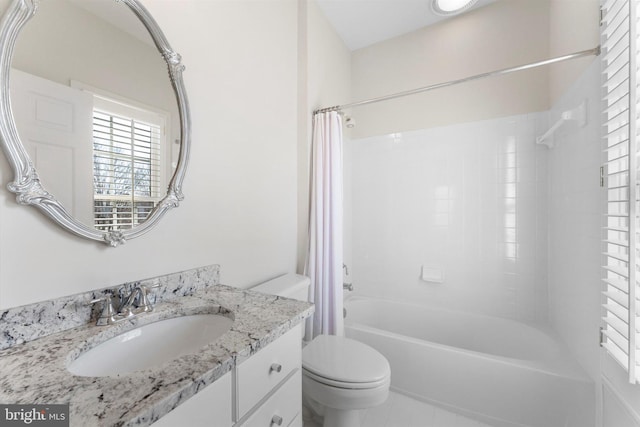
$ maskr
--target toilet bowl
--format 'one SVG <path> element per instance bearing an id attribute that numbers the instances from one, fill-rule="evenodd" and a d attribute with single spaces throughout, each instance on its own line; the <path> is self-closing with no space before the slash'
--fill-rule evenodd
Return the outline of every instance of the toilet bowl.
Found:
<path id="1" fill-rule="evenodd" d="M 359 411 L 382 404 L 388 397 L 390 381 L 390 367 L 388 361 L 374 349 L 362 343 L 345 337 L 322 335 L 315 337 L 302 351 L 302 387 L 305 399 L 312 402 L 312 407 L 317 409 L 320 404 L 324 414 L 324 427 L 360 427 Z"/>
<path id="2" fill-rule="evenodd" d="M 390 382 L 390 366 L 386 358 L 374 349 L 362 343 L 345 337 L 329 335 L 319 335 L 304 347 L 302 353 L 302 382 L 303 398 L 313 410 L 324 415 L 324 427 L 360 427 L 360 410 L 370 408 L 384 403 L 388 397 Z M 252 290 L 307 301 L 308 289 L 310 281 L 308 277 L 292 274 L 287 274 L 254 287 Z"/>

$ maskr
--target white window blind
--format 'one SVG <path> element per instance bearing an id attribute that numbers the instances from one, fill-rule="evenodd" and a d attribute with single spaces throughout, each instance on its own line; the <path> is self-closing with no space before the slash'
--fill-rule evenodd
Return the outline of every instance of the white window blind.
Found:
<path id="1" fill-rule="evenodd" d="M 602 172 L 603 184 L 607 193 L 603 232 L 603 280 L 604 284 L 602 345 L 613 358 L 628 372 L 631 384 L 639 381 L 638 356 L 638 314 L 640 305 L 638 301 L 638 270 L 640 266 L 640 259 L 637 249 L 638 215 L 638 189 L 637 103 L 637 29 L 638 2 L 627 0 L 608 0 L 603 3 L 602 25 L 603 115 L 603 125 L 605 165 Z"/>
<path id="2" fill-rule="evenodd" d="M 139 120 L 135 118 L 94 109 L 93 119 L 94 169 L 94 224 L 96 228 L 105 230 L 130 228 L 144 221 L 159 200 L 162 129 L 160 125 Z"/>

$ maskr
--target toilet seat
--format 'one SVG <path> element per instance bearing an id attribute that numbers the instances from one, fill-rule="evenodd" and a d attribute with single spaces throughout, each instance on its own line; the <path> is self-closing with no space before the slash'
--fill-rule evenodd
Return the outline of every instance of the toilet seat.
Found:
<path id="1" fill-rule="evenodd" d="M 371 389 L 382 386 L 387 385 L 389 382 L 387 378 L 374 382 L 359 382 L 361 383 L 350 382 L 352 383 L 339 381 L 333 379 L 320 376 L 313 373 L 303 368 L 302 370 L 302 374 L 307 377 L 312 379 L 317 382 L 329 386 L 344 389 Z"/>
<path id="2" fill-rule="evenodd" d="M 360 342 L 344 337 L 325 335 L 319 335 L 303 349 L 302 356 L 303 374 L 309 378 L 328 386 L 345 389 L 370 389 L 382 386 L 389 383 L 390 369 L 388 361 L 376 350 Z"/>

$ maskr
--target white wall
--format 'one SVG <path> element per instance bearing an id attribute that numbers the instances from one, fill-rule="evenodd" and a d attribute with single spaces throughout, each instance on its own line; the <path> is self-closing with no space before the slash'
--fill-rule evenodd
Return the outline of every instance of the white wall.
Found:
<path id="1" fill-rule="evenodd" d="M 532 321 L 546 321 L 546 155 L 545 148 L 535 144 L 535 138 L 546 125 L 542 114 L 529 114 L 355 140 L 350 142 L 352 179 L 354 276 L 358 292 L 379 297 L 423 303 L 429 305 Z M 442 284 L 426 283 L 420 279 L 421 265 L 441 270 L 446 278 Z"/>
<path id="2" fill-rule="evenodd" d="M 313 110 L 350 101 L 350 80 L 351 54 L 317 5 L 315 1 L 299 0 L 300 27 L 299 32 L 299 106 L 298 133 L 298 253 L 297 270 L 303 272 L 308 242 L 309 193 L 309 167 Z M 345 221 L 345 228 L 348 229 L 349 223 Z"/>
<path id="3" fill-rule="evenodd" d="M 637 386 L 628 384 L 625 372 L 598 346 L 601 311 L 601 218 L 603 193 L 599 186 L 599 170 L 602 160 L 600 134 L 600 62 L 587 58 L 560 64 L 550 67 L 550 98 L 553 104 L 549 121 L 556 120 L 564 109 L 572 108 L 584 99 L 589 101 L 589 122 L 586 128 L 560 132 L 557 147 L 549 152 L 549 273 L 550 317 L 553 325 L 563 338 L 575 357 L 595 381 L 598 401 L 595 409 L 599 425 L 606 427 L 623 427 L 640 426 L 640 391 Z M 550 55 L 554 56 L 591 48 L 599 44 L 599 2 L 595 0 L 552 0 L 550 15 Z"/>
<path id="4" fill-rule="evenodd" d="M 588 124 L 583 128 L 578 128 L 573 124 L 566 124 L 557 135 L 555 148 L 549 151 L 549 264 L 549 300 L 550 318 L 552 325 L 561 336 L 576 359 L 596 382 L 598 420 L 602 420 L 602 427 L 640 427 L 640 386 L 628 383 L 627 373 L 599 346 L 599 328 L 601 324 L 602 283 L 601 278 L 601 233 L 604 192 L 599 185 L 599 168 L 602 162 L 600 127 L 600 63 L 596 60 L 557 102 L 549 113 L 549 120 L 552 124 L 564 110 L 574 107 L 587 98 L 589 107 Z"/>
<path id="5" fill-rule="evenodd" d="M 555 57 L 593 48 L 599 45 L 599 0 L 550 0 L 549 57 Z M 593 61 L 593 57 L 586 57 L 549 66 L 549 93 L 551 105 L 555 105 L 558 101 Z"/>
<path id="6" fill-rule="evenodd" d="M 361 100 L 457 79 L 540 60 L 547 58 L 549 49 L 549 9 L 547 1 L 508 0 L 498 2 L 437 24 L 354 52 L 352 66 L 352 92 L 354 100 Z M 542 69 L 496 78 L 490 78 L 359 108 L 352 110 L 358 124 L 353 136 L 357 138 L 532 112 L 548 109 L 548 71 Z"/>
<path id="7" fill-rule="evenodd" d="M 77 238 L 57 228 L 34 209 L 17 205 L 12 194 L 5 190 L 0 192 L 0 307 L 9 307 L 213 263 L 222 264 L 222 282 L 245 287 L 296 268 L 297 148 L 296 137 L 297 5 L 295 0 L 246 1 L 224 0 L 206 2 L 170 0 L 145 3 L 186 65 L 184 76 L 192 111 L 192 154 L 184 187 L 185 199 L 179 208 L 169 213 L 153 232 L 115 249 Z M 3 158 L 0 164 L 3 187 L 12 177 Z"/>
<path id="8" fill-rule="evenodd" d="M 555 147 L 549 150 L 548 180 L 549 188 L 549 250 L 548 257 L 550 323 L 563 339 L 576 359 L 596 382 L 600 376 L 600 367 L 598 337 L 600 320 L 601 262 L 601 211 L 602 191 L 599 185 L 599 168 L 601 163 L 600 138 L 600 65 L 597 59 L 559 100 L 549 112 L 549 124 L 555 123 L 563 111 L 571 109 L 587 99 L 588 113 L 587 126 L 580 128 L 574 123 L 568 122 L 555 134 Z"/>

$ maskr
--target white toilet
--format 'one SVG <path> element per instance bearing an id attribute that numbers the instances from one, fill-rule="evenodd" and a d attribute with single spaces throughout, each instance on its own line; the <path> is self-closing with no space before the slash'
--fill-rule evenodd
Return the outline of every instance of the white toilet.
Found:
<path id="1" fill-rule="evenodd" d="M 302 386 L 304 398 L 316 411 L 324 413 L 324 427 L 357 427 L 361 426 L 359 411 L 384 403 L 388 397 L 390 382 L 390 367 L 387 359 L 374 349 L 360 342 L 344 337 L 325 335 L 320 335 L 305 346 L 302 352 Z M 256 286 L 252 290 L 300 300 L 307 300 L 310 281 L 308 277 L 294 274 L 288 274 Z"/>

